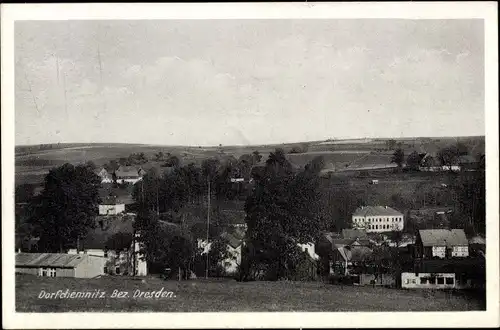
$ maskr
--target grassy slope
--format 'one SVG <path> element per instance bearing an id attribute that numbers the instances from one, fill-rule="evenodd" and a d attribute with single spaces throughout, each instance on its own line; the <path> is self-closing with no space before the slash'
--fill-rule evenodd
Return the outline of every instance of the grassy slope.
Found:
<path id="1" fill-rule="evenodd" d="M 410 291 L 384 288 L 337 286 L 313 282 L 290 283 L 282 282 L 253 282 L 243 283 L 232 281 L 201 280 L 183 281 L 165 281 L 155 278 L 147 278 L 144 283 L 139 280 L 109 277 L 99 279 L 39 278 L 30 276 L 16 275 L 16 311 L 21 312 L 71 312 L 98 311 L 121 312 L 146 311 L 169 312 L 246 311 L 415 311 L 452 311 L 485 309 L 480 301 L 468 299 L 464 296 L 452 296 L 443 292 Z M 67 289 L 86 292 L 98 289 L 107 292 L 108 298 L 102 299 L 38 299 L 39 291 L 54 292 Z M 162 289 L 174 292 L 175 298 L 152 299 L 134 298 L 117 299 L 109 297 L 113 290 L 128 291 L 132 295 L 135 289 L 153 291 Z"/>

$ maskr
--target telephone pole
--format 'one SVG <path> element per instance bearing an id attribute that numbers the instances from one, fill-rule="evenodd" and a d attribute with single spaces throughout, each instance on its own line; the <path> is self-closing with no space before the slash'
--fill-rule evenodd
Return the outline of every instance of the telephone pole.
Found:
<path id="1" fill-rule="evenodd" d="M 208 176 L 208 200 L 207 219 L 207 226 L 206 241 L 207 239 L 206 248 L 207 246 L 206 255 L 206 279 L 208 279 L 209 269 L 209 236 L 210 216 L 210 194 L 211 196 L 210 189 L 210 176 Z"/>

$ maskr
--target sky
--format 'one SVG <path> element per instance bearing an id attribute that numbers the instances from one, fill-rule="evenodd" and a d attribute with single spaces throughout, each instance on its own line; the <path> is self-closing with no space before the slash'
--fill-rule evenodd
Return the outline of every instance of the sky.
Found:
<path id="1" fill-rule="evenodd" d="M 88 143 L 97 142 L 178 145 L 238 145 L 295 142 L 341 138 L 484 135 L 484 27 L 483 20 L 314 19 L 264 20 L 23 21 L 15 22 L 15 117 L 16 145 L 47 143 Z"/>

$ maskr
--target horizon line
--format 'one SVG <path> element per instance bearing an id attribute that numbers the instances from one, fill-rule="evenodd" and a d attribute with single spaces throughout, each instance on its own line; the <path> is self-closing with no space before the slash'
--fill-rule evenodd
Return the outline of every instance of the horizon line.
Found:
<path id="1" fill-rule="evenodd" d="M 125 142 L 51 142 L 32 144 L 15 144 L 14 147 L 29 147 L 38 146 L 46 144 L 50 145 L 55 144 L 61 145 L 68 144 L 95 145 L 99 144 L 118 145 L 127 145 L 150 146 L 172 147 L 195 148 L 200 148 L 198 147 L 207 148 L 230 147 L 250 147 L 265 146 L 286 145 L 323 142 L 332 141 L 363 140 L 367 139 L 374 140 L 402 140 L 421 139 L 460 138 L 471 138 L 484 137 L 487 135 L 483 134 L 481 135 L 477 135 L 435 136 L 422 136 L 400 137 L 355 137 L 329 138 L 318 140 L 313 140 L 289 142 L 273 142 L 261 144 L 236 144 L 204 145 L 176 145 L 147 143 Z"/>

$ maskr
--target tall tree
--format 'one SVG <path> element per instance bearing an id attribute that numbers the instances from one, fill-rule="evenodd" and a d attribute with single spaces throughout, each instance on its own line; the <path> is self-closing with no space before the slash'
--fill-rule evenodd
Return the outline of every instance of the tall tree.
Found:
<path id="1" fill-rule="evenodd" d="M 65 164 L 60 167 L 50 170 L 45 178 L 44 189 L 41 194 L 31 201 L 30 205 L 32 217 L 28 220 L 33 224 L 36 234 L 40 236 L 40 246 L 42 250 L 49 252 L 63 251 L 68 243 L 73 243 L 80 237 L 84 236 L 90 228 L 95 227 L 95 217 L 98 213 L 99 193 L 100 179 L 89 166 L 85 165 L 74 166 L 70 164 Z"/>
<path id="2" fill-rule="evenodd" d="M 316 238 L 320 221 L 318 209 L 319 203 L 318 184 L 317 177 L 322 163 L 319 159 L 309 165 L 304 171 L 297 175 L 293 173 L 291 165 L 286 158 L 283 149 L 278 149 L 270 154 L 263 172 L 259 175 L 254 177 L 256 184 L 252 193 L 246 201 L 245 208 L 247 215 L 246 220 L 248 227 L 248 236 L 252 245 L 258 253 L 260 261 L 267 265 L 270 279 L 277 279 L 290 276 L 295 266 L 300 254 L 297 244 L 310 242 Z"/>
<path id="3" fill-rule="evenodd" d="M 415 151 L 411 152 L 408 157 L 406 162 L 407 166 L 410 170 L 418 170 L 420 165 L 420 158 L 419 154 Z"/>
<path id="4" fill-rule="evenodd" d="M 452 145 L 442 149 L 439 151 L 437 156 L 439 160 L 443 166 L 450 166 L 455 164 L 457 160 L 460 155 L 460 151 L 458 147 L 456 145 Z"/>
<path id="5" fill-rule="evenodd" d="M 404 162 L 404 151 L 400 148 L 399 148 L 394 151 L 391 161 L 392 163 L 396 163 L 398 167 L 398 168 L 402 168 L 402 166 Z"/>

